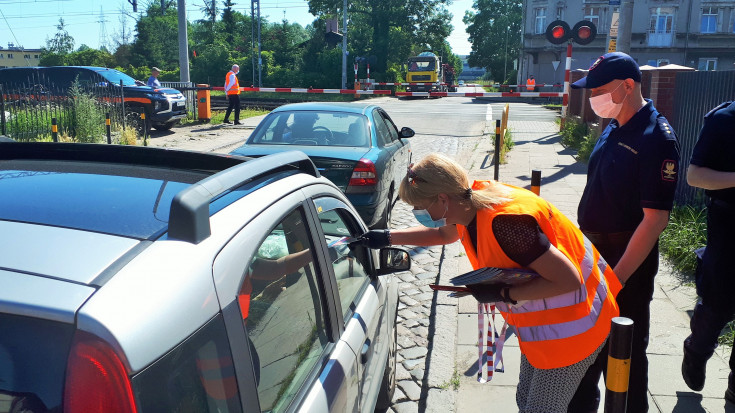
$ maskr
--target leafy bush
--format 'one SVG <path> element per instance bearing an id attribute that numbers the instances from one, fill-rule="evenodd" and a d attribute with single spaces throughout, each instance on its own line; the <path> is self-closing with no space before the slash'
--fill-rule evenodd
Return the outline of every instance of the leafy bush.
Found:
<path id="1" fill-rule="evenodd" d="M 696 268 L 696 256 L 694 251 L 706 244 L 706 214 L 703 210 L 688 206 L 678 206 L 673 209 L 668 226 L 661 235 L 660 240 L 660 250 L 663 255 L 669 259 L 677 270 L 689 274 L 693 274 Z"/>
<path id="2" fill-rule="evenodd" d="M 585 135 L 581 144 L 578 150 L 577 159 L 586 162 L 588 162 L 591 154 L 599 138 L 599 134 L 596 128 L 589 129 L 589 133 Z"/>
<path id="3" fill-rule="evenodd" d="M 77 142 L 90 143 L 102 142 L 105 135 L 105 116 L 97 106 L 97 101 L 92 95 L 85 91 L 80 87 L 79 83 L 76 79 L 69 90 L 70 102 L 72 107 L 71 116 L 71 134 Z"/>
<path id="4" fill-rule="evenodd" d="M 584 141 L 584 137 L 588 132 L 587 125 L 577 116 L 572 117 L 567 117 L 563 127 L 560 132 L 561 138 L 561 143 L 567 147 L 575 149 L 579 149 Z"/>

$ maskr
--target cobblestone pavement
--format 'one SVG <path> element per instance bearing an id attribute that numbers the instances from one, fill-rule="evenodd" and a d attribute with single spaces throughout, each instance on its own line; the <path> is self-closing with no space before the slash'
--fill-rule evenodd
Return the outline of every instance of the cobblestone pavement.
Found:
<path id="1" fill-rule="evenodd" d="M 453 373 L 453 361 L 447 366 L 451 371 L 444 371 L 438 380 L 430 375 L 427 356 L 441 336 L 434 333 L 437 328 L 435 314 L 438 303 L 435 295 L 428 285 L 439 282 L 440 272 L 440 263 L 445 261 L 446 257 L 456 255 L 457 245 L 447 246 L 419 247 L 408 248 L 412 258 L 412 270 L 396 275 L 400 280 L 397 326 L 398 340 L 397 370 L 396 374 L 397 386 L 390 412 L 403 413 L 427 411 L 427 400 L 431 391 L 438 391 L 446 397 L 453 398 L 450 381 Z M 468 163 L 483 137 L 424 137 L 417 135 L 411 139 L 413 159 L 417 160 L 432 152 L 440 152 L 453 158 L 469 168 Z M 391 228 L 398 229 L 419 225 L 411 212 L 412 207 L 399 200 L 392 214 Z M 445 412 L 447 406 L 454 405 L 450 400 L 446 403 L 435 403 L 437 408 L 443 404 Z M 450 334 L 454 334 L 452 324 Z"/>

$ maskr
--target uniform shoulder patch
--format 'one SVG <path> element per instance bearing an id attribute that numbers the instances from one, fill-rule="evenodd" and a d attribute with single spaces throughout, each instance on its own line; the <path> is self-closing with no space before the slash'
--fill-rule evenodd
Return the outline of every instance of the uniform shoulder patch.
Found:
<path id="1" fill-rule="evenodd" d="M 731 101 L 727 101 L 722 103 L 708 112 L 704 117 L 704 118 L 708 118 L 715 114 L 716 112 L 729 106 L 735 102 Z"/>
<path id="2" fill-rule="evenodd" d="M 666 118 L 660 117 L 658 118 L 657 119 L 658 127 L 663 133 L 667 138 L 671 138 L 675 137 L 675 135 L 673 129 L 669 124 Z"/>
<path id="3" fill-rule="evenodd" d="M 661 168 L 661 179 L 664 181 L 670 181 L 668 182 L 676 181 L 676 178 L 678 170 L 678 161 L 668 159 L 663 161 Z"/>

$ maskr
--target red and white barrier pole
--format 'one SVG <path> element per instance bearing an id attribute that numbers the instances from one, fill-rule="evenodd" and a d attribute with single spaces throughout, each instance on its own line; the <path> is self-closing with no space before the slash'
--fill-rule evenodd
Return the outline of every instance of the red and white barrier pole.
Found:
<path id="1" fill-rule="evenodd" d="M 567 109 L 569 100 L 570 78 L 572 55 L 572 41 L 570 40 L 567 46 L 567 53 L 565 69 L 564 89 L 562 101 L 561 119 L 560 126 L 562 130 L 564 127 L 565 121 L 567 114 Z"/>

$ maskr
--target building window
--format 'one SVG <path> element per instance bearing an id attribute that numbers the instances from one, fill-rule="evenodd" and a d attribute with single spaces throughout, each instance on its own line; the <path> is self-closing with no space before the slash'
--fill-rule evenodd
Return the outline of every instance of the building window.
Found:
<path id="1" fill-rule="evenodd" d="M 559 20 L 564 20 L 564 8 L 566 8 L 562 5 L 556 7 L 556 19 Z"/>
<path id="2" fill-rule="evenodd" d="M 4 54 L 0 53 L 0 59 L 4 59 Z"/>
<path id="3" fill-rule="evenodd" d="M 601 28 L 600 23 L 601 7 L 597 6 L 585 6 L 585 13 L 584 20 L 587 20 L 593 23 L 596 27 Z"/>
<path id="4" fill-rule="evenodd" d="M 652 8 L 650 22 L 648 37 L 648 45 L 652 47 L 671 47 L 674 35 L 674 9 L 660 7 L 658 8 Z"/>
<path id="5" fill-rule="evenodd" d="M 546 7 L 534 8 L 535 22 L 535 29 L 534 34 L 541 34 L 545 33 L 546 29 Z"/>
<path id="6" fill-rule="evenodd" d="M 702 9 L 701 25 L 700 32 L 703 33 L 714 33 L 717 31 L 718 13 L 718 9 L 713 7 L 706 7 Z"/>
<path id="7" fill-rule="evenodd" d="M 8 57 L 9 59 L 13 59 L 13 54 L 10 54 L 9 52 Z"/>
<path id="8" fill-rule="evenodd" d="M 30 59 L 30 55 L 29 54 L 25 54 L 24 57 L 26 59 Z"/>
<path id="9" fill-rule="evenodd" d="M 39 57 L 39 55 L 38 54 L 34 54 L 34 59 L 38 59 Z"/>
<path id="10" fill-rule="evenodd" d="M 703 71 L 715 71 L 717 66 L 717 58 L 700 58 L 699 61 L 698 70 Z"/>

